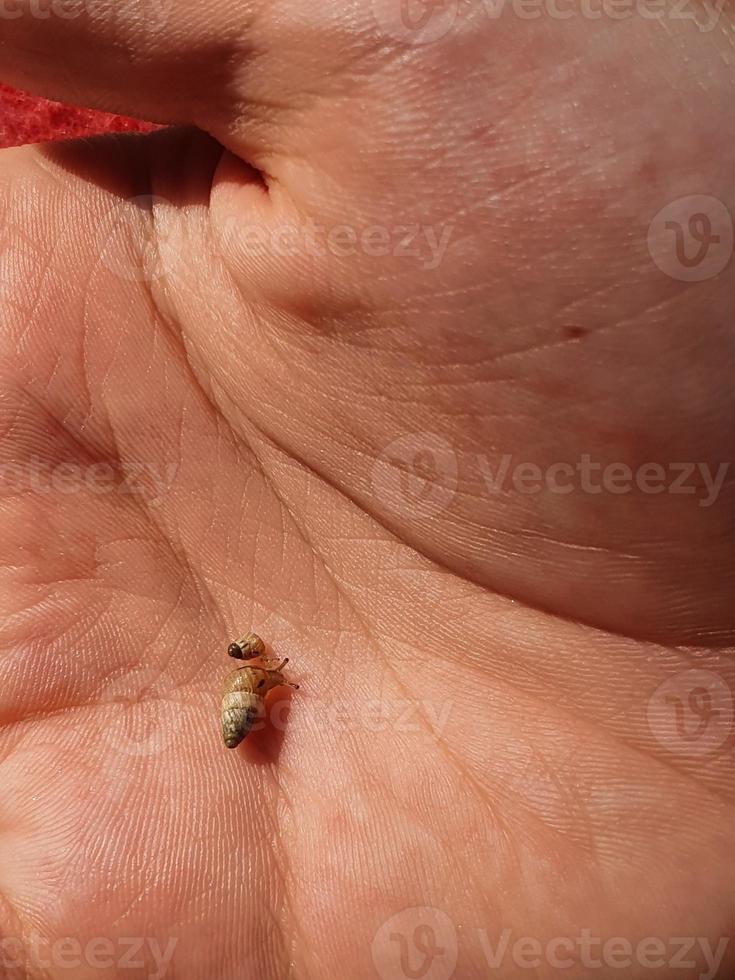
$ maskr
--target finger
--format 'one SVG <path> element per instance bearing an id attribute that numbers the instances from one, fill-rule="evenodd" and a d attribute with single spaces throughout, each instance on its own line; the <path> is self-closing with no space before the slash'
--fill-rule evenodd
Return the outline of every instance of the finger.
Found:
<path id="1" fill-rule="evenodd" d="M 224 72 L 240 50 L 240 29 L 225 31 L 224 19 L 230 17 L 224 5 L 208 2 L 197 4 L 174 3 L 169 0 L 135 0 L 119 4 L 108 0 L 51 0 L 43 4 L 38 0 L 5 0 L 0 7 L 3 35 L 0 69 L 6 79 L 15 84 L 60 99 L 104 109 L 142 115 L 159 122 L 190 122 L 198 107 L 221 98 Z"/>
<path id="2" fill-rule="evenodd" d="M 242 156 L 256 152 L 270 123 L 324 79 L 325 67 L 356 56 L 343 39 L 351 30 L 331 28 L 323 14 L 313 14 L 300 2 L 279 13 L 258 0 L 232 4 L 211 0 L 193 4 L 179 0 L 0 0 L 0 77 L 18 87 L 51 98 L 162 123 L 196 124 Z M 368 12 L 362 19 L 372 22 Z"/>

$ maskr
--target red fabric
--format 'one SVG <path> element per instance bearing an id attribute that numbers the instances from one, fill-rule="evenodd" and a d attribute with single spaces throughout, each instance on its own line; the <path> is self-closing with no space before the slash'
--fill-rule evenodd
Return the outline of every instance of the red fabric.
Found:
<path id="1" fill-rule="evenodd" d="M 137 131 L 149 131 L 157 127 L 151 124 L 107 113 L 72 107 L 61 103 L 40 99 L 12 89 L 0 83 L 0 148 L 49 140 L 83 136 L 108 132 Z"/>

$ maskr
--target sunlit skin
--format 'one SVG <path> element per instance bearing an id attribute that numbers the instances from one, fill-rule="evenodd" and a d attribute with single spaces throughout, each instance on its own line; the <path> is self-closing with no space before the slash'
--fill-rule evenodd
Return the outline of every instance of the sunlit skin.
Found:
<path id="1" fill-rule="evenodd" d="M 524 492 L 511 481 L 492 484 L 504 459 L 535 465 L 707 463 L 713 474 L 732 457 L 734 261 L 699 283 L 669 276 L 650 257 L 646 232 L 660 208 L 685 195 L 710 195 L 735 215 L 735 134 L 732 12 L 708 32 L 686 19 L 493 16 L 471 3 L 443 38 L 411 46 L 385 32 L 367 0 L 350 3 L 99 2 L 75 18 L 22 16 L 2 20 L 0 78 L 42 94 L 175 125 L 161 132 L 0 152 L 0 623 L 0 936 L 18 940 L 3 977 L 71 975 L 49 944 L 68 937 L 82 944 L 143 936 L 171 952 L 166 975 L 181 980 L 361 980 L 375 977 L 373 940 L 384 922 L 408 907 L 431 906 L 456 928 L 458 979 L 559 976 L 546 959 L 530 973 L 511 958 L 489 973 L 486 944 L 523 937 L 705 937 L 713 948 L 732 932 L 735 770 L 725 694 L 734 689 L 733 471 L 708 503 L 701 470 L 690 493 L 594 490 Z M 268 721 L 231 752 L 222 743 L 219 699 L 232 639 L 253 628 L 301 690 L 272 692 Z M 692 669 L 710 672 L 724 690 L 710 750 L 661 736 L 648 711 L 661 684 Z M 707 966 L 696 949 L 687 968 L 626 966 L 616 978 L 696 978 Z M 155 972 L 149 945 L 118 974 L 132 979 Z M 698 688 L 662 704 L 684 713 L 712 695 Z M 74 980 L 117 975 L 87 957 Z M 578 962 L 562 972 L 571 980 L 605 975 Z M 729 949 L 719 976 L 735 968 Z"/>

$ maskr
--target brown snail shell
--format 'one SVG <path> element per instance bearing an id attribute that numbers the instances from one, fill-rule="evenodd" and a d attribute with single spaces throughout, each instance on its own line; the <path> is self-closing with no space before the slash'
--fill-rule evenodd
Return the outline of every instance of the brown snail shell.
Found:
<path id="1" fill-rule="evenodd" d="M 240 639 L 230 644 L 228 648 L 228 654 L 235 659 L 248 660 L 263 656 L 265 653 L 265 645 L 263 641 L 257 634 L 250 632 Z"/>
<path id="2" fill-rule="evenodd" d="M 256 694 L 238 690 L 225 693 L 223 697 L 221 714 L 223 739 L 227 748 L 236 748 L 249 732 L 255 723 L 263 717 L 264 711 L 264 703 L 263 698 Z"/>
<path id="3" fill-rule="evenodd" d="M 221 707 L 222 734 L 225 745 L 229 748 L 234 748 L 244 739 L 255 723 L 264 716 L 264 696 L 273 688 L 284 685 L 294 688 L 299 686 L 286 681 L 280 669 L 288 661 L 284 660 L 274 670 L 264 666 L 246 666 L 232 673 L 226 680 L 224 686 Z"/>

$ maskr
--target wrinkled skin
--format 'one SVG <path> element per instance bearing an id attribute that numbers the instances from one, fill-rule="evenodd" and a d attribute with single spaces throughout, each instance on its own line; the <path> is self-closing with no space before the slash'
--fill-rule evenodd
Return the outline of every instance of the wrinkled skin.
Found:
<path id="1" fill-rule="evenodd" d="M 369 3 L 153 4 L 129 0 L 73 18 L 23 16 L 2 21 L 1 77 L 42 94 L 175 124 L 158 134 L 7 150 L 0 153 L 1 433 L 0 561 L 0 907 L 4 977 L 156 976 L 155 943 L 175 979 L 430 977 L 463 977 L 692 977 L 708 974 L 699 945 L 673 970 L 671 937 L 705 937 L 713 948 L 733 930 L 734 771 L 727 695 L 735 630 L 732 473 L 708 503 L 701 479 L 692 494 L 487 487 L 505 455 L 542 468 L 583 457 L 630 465 L 729 461 L 734 411 L 733 262 L 700 282 L 666 274 L 650 257 L 646 232 L 660 208 L 686 195 L 711 195 L 735 214 L 732 20 L 703 32 L 690 20 L 489 17 L 475 4 L 435 43 L 407 44 L 385 32 Z M 219 738 L 218 701 L 230 639 L 254 627 L 302 688 L 274 699 L 267 727 L 230 752 Z M 532 971 L 509 951 L 496 970 L 485 959 L 502 936 L 577 940 L 585 929 L 596 938 L 658 939 L 645 964 L 592 969 L 580 956 L 562 972 L 546 953 Z M 399 227 L 419 225 L 423 252 L 400 246 Z M 450 240 L 433 258 L 426 230 Z M 277 230 L 301 223 L 301 236 L 283 243 Z M 718 975 L 735 968 L 728 950 Z"/>

